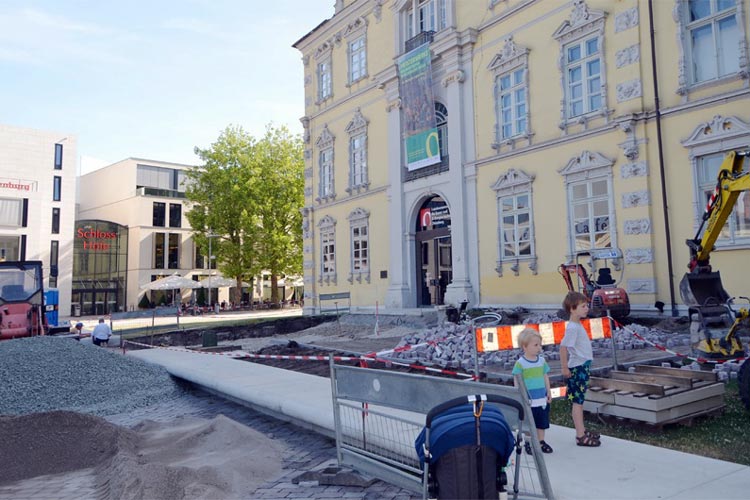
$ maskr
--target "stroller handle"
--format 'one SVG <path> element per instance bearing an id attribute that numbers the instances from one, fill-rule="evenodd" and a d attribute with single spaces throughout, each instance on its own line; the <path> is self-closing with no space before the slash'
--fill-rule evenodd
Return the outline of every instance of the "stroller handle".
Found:
<path id="1" fill-rule="evenodd" d="M 433 408 L 427 413 L 425 427 L 429 429 L 433 418 L 448 409 L 477 401 L 485 401 L 493 403 L 497 403 L 512 407 L 517 410 L 519 419 L 524 421 L 524 409 L 522 404 L 516 400 L 505 396 L 490 394 L 479 394 L 477 395 L 469 395 L 456 398 L 447 401 Z"/>

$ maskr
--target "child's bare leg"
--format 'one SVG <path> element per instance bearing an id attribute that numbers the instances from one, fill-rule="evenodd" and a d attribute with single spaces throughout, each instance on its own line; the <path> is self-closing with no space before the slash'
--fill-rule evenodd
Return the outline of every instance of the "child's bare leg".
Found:
<path id="1" fill-rule="evenodd" d="M 544 429 L 537 429 L 537 434 L 539 442 L 544 441 L 545 431 Z"/>
<path id="2" fill-rule="evenodd" d="M 581 437 L 585 434 L 585 429 L 583 409 L 583 405 L 574 403 L 572 405 L 572 417 L 574 424 L 576 432 L 576 437 Z"/>

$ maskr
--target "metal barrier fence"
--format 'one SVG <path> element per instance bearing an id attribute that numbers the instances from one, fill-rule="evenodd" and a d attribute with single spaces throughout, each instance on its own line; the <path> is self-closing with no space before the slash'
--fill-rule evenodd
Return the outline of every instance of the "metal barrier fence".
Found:
<path id="1" fill-rule="evenodd" d="M 337 452 L 339 463 L 404 488 L 417 492 L 422 492 L 422 472 L 414 445 L 415 439 L 424 426 L 425 416 L 430 409 L 447 400 L 472 394 L 494 394 L 520 401 L 529 417 L 520 422 L 515 411 L 504 411 L 504 416 L 514 432 L 520 427 L 538 451 L 540 447 L 528 402 L 517 388 L 498 385 L 337 365 L 331 359 L 331 377 Z M 554 499 L 542 452 L 530 454 L 513 455 L 512 460 L 520 460 L 519 498 L 539 498 Z M 510 492 L 513 487 L 513 476 L 508 474 Z"/>

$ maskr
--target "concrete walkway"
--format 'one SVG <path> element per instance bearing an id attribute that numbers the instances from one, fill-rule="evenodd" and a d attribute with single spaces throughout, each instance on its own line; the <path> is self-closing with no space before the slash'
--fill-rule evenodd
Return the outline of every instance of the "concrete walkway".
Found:
<path id="1" fill-rule="evenodd" d="M 678 499 L 683 500 L 696 499 L 747 499 L 750 491 L 750 467 L 604 436 L 600 448 L 582 448 L 575 445 L 573 429 L 551 426 L 546 439 L 555 449 L 554 454 L 544 455 L 555 498 L 560 500 L 611 499 Z M 163 349 L 130 351 L 131 356 L 163 366 L 172 374 L 229 399 L 245 404 L 259 411 L 329 436 L 334 436 L 333 410 L 330 381 L 325 378 L 240 361 L 224 356 Z"/>

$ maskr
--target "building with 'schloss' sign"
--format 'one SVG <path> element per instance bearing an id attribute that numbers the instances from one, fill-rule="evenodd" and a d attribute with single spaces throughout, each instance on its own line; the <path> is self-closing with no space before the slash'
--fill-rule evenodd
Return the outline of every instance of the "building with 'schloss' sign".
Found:
<path id="1" fill-rule="evenodd" d="M 70 309 L 71 295 L 72 253 L 76 195 L 77 154 L 77 137 L 71 134 L 0 125 L 0 261 L 39 260 L 43 261 L 44 289 L 59 289 L 59 309 L 65 317 Z"/>
<path id="2" fill-rule="evenodd" d="M 707 196 L 714 188 L 718 166 L 727 151 L 750 146 L 749 34 L 750 0 L 576 0 L 555 2 L 536 0 L 337 0 L 334 15 L 295 43 L 304 64 L 306 195 L 303 224 L 306 313 L 319 310 L 321 296 L 348 293 L 355 308 L 408 309 L 468 301 L 474 306 L 558 308 L 566 289 L 557 271 L 560 264 L 572 261 L 577 252 L 597 248 L 620 248 L 623 256 L 615 262 L 635 309 L 652 310 L 656 300 L 682 308 L 677 287 L 690 257 L 684 241 L 695 236 Z M 715 268 L 724 270 L 724 285 L 733 296 L 747 292 L 745 264 L 750 256 L 750 196 L 743 192 L 711 258 Z"/>

